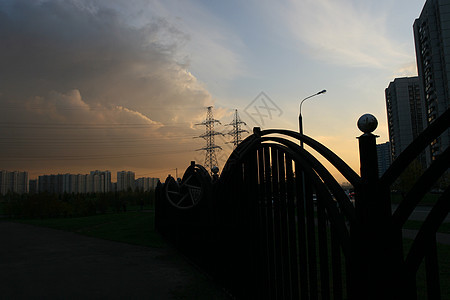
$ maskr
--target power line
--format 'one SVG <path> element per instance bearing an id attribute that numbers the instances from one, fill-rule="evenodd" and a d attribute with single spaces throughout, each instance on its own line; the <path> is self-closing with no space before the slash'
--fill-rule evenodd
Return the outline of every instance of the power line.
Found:
<path id="1" fill-rule="evenodd" d="M 115 154 L 107 155 L 103 154 L 93 155 L 44 155 L 34 155 L 32 156 L 28 154 L 24 156 L 17 155 L 17 153 L 14 155 L 10 155 L 4 154 L 1 158 L 0 156 L 0 161 L 4 161 L 8 162 L 13 161 L 37 161 L 48 160 L 52 161 L 59 160 L 89 160 L 93 159 L 98 160 L 103 159 L 124 158 L 143 157 L 153 155 L 158 155 L 165 154 L 163 155 L 186 153 L 192 151 L 191 149 L 182 149 L 169 151 L 164 150 L 155 152 L 137 153 Z"/>
<path id="2" fill-rule="evenodd" d="M 150 128 L 156 126 L 166 126 L 163 124 L 127 124 L 88 124 L 64 123 L 24 123 L 4 122 L 0 122 L 0 124 L 3 128 L 32 129 L 48 129 L 55 130 L 53 129 L 62 130 L 67 130 L 94 129 L 135 129 Z M 182 122 L 177 124 L 183 124 Z"/>
<path id="3" fill-rule="evenodd" d="M 180 125 L 185 126 L 191 122 L 156 123 L 158 122 L 152 123 L 97 123 L 93 124 L 79 123 L 59 123 L 17 122 L 0 122 L 0 126 L 3 128 L 22 129 L 50 129 L 67 130 L 76 129 L 74 130 L 85 129 L 137 129 L 157 127 L 174 127 Z"/>
<path id="4" fill-rule="evenodd" d="M 124 145 L 122 146 L 131 145 L 159 145 L 163 146 L 172 141 L 186 141 L 191 140 L 192 137 L 184 136 L 173 136 L 175 137 L 157 139 L 141 138 L 132 139 L 110 138 L 107 137 L 103 138 L 93 138 L 89 139 L 81 138 L 54 137 L 46 138 L 39 138 L 17 137 L 6 138 L 0 137 L 0 143 L 6 146 L 15 145 L 85 145 Z"/>
<path id="5" fill-rule="evenodd" d="M 70 106 L 66 105 L 54 105 L 50 107 L 43 105 L 27 105 L 26 108 L 33 110 L 48 110 L 52 108 L 63 111 L 110 111 L 114 109 L 127 109 L 131 111 L 145 110 L 149 110 L 156 111 L 154 110 L 171 111 L 179 111 L 194 110 L 198 110 L 202 106 L 185 106 L 181 107 L 155 106 L 136 106 L 128 107 L 123 105 L 109 106 L 95 106 L 87 104 L 86 106 L 80 105 L 74 105 Z M 15 105 L 1 105 L 0 108 L 2 110 L 23 110 L 25 106 Z"/>

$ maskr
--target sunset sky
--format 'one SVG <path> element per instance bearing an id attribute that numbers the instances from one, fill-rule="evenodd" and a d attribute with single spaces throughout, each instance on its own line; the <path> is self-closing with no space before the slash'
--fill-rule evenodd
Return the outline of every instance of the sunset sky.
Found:
<path id="1" fill-rule="evenodd" d="M 298 130 L 298 112 L 300 100 L 323 89 L 328 92 L 306 101 L 302 106 L 304 133 L 320 141 L 345 160 L 355 171 L 359 172 L 357 136 L 361 134 L 356 125 L 358 118 L 365 113 L 372 113 L 379 120 L 378 144 L 388 141 L 384 90 L 395 77 L 417 76 L 412 26 L 426 0 L 323 0 L 275 1 L 127 0 L 1 0 L 0 8 L 0 169 L 11 171 L 28 171 L 31 179 L 43 174 L 72 173 L 85 174 L 92 170 L 111 170 L 114 179 L 116 171 L 127 170 L 136 171 L 136 177 L 159 177 L 163 179 L 177 169 L 179 177 L 193 159 L 203 164 L 204 154 L 195 150 L 204 147 L 204 140 L 192 138 L 203 133 L 205 128 L 193 125 L 205 119 L 207 106 L 213 105 L 215 117 L 225 124 L 230 122 L 235 108 L 251 130 L 254 126 Z M 268 98 L 267 103 L 276 110 L 258 117 L 253 109 L 261 100 L 262 91 Z M 215 139 L 224 150 L 218 155 L 222 167 L 231 150 L 230 137 Z M 218 125 L 216 129 L 226 133 L 232 128 Z"/>

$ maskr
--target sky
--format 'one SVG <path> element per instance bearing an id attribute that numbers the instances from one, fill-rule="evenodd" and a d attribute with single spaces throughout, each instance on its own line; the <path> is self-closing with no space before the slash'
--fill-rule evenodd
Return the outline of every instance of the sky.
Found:
<path id="1" fill-rule="evenodd" d="M 60 173 L 85 174 L 93 170 L 111 170 L 114 179 L 117 171 L 130 170 L 136 172 L 136 177 L 158 177 L 163 180 L 169 174 L 181 176 L 191 160 L 204 164 L 204 152 L 195 150 L 205 147 L 205 140 L 193 138 L 204 133 L 204 126 L 194 125 L 206 119 L 206 107 L 213 106 L 214 117 L 222 122 L 214 129 L 224 133 L 230 132 L 234 109 L 238 111 L 249 132 L 254 127 L 298 130 L 299 103 L 304 98 L 325 89 L 326 93 L 309 99 L 303 103 L 302 110 L 304 133 L 327 146 L 359 173 L 359 160 L 357 138 L 361 133 L 356 126 L 359 116 L 371 112 L 378 120 L 377 143 L 388 142 L 384 90 L 395 77 L 417 76 L 412 25 L 424 6 L 425 0 L 320 0 L 282 1 L 129 0 L 2 0 L 0 8 L 0 170 L 27 171 L 31 180 L 39 175 Z M 216 154 L 221 168 L 232 150 L 231 136 L 216 136 L 216 143 L 224 149 Z M 339 182 L 345 180 L 336 174 Z"/>

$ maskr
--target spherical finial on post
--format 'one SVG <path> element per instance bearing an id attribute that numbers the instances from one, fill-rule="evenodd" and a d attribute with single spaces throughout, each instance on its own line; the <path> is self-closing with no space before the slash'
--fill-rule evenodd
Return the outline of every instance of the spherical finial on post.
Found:
<path id="1" fill-rule="evenodd" d="M 364 115 L 360 117 L 357 123 L 358 128 L 363 132 L 366 134 L 369 133 L 371 133 L 377 128 L 378 124 L 376 117 L 370 114 L 364 114 Z"/>
<path id="2" fill-rule="evenodd" d="M 219 170 L 220 169 L 216 166 L 214 166 L 211 168 L 212 174 L 213 172 L 212 177 L 212 181 L 213 183 L 217 182 L 218 178 L 219 180 L 219 174 L 218 176 Z"/>
<path id="3" fill-rule="evenodd" d="M 211 170 L 213 173 L 213 174 L 217 175 L 219 171 L 219 168 L 217 166 L 213 166 Z"/>

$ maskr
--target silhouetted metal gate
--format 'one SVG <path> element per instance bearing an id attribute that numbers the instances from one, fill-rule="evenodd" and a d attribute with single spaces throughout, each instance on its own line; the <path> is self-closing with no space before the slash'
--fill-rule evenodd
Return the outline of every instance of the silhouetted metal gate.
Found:
<path id="1" fill-rule="evenodd" d="M 157 190 L 156 225 L 161 234 L 207 271 L 237 299 L 413 299 L 417 297 L 415 274 L 424 257 L 427 269 L 427 291 L 430 299 L 440 298 L 436 244 L 436 231 L 450 210 L 450 190 L 448 185 L 425 220 L 405 259 L 402 238 L 402 226 L 424 195 L 450 166 L 450 150 L 446 149 L 420 177 L 392 215 L 391 210 L 390 187 L 403 170 L 435 139 L 450 126 L 450 111 L 447 111 L 421 134 L 401 155 L 380 179 L 378 175 L 375 135 L 370 132 L 376 128 L 369 128 L 359 137 L 361 177 L 331 151 L 313 139 L 295 132 L 284 130 L 254 130 L 254 134 L 242 142 L 230 156 L 219 179 L 214 181 L 203 167 L 192 162 L 180 183 L 170 176 Z M 354 186 L 356 198 L 354 205 L 335 179 L 320 161 L 299 145 L 298 141 L 302 141 L 328 161 Z"/>

